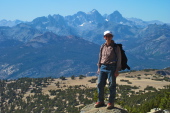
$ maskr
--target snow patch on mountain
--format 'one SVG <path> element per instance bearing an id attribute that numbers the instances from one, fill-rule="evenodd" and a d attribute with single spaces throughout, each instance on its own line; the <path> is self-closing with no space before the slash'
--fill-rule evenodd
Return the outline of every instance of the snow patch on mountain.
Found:
<path id="1" fill-rule="evenodd" d="M 84 23 L 80 25 L 78 26 L 84 26 L 86 24 Z"/>

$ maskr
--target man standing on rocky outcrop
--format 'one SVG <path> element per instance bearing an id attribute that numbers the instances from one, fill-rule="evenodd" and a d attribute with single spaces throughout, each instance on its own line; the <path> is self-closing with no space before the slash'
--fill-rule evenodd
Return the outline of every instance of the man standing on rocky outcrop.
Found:
<path id="1" fill-rule="evenodd" d="M 114 103 L 116 95 L 116 78 L 119 74 L 119 72 L 117 71 L 121 70 L 121 52 L 119 46 L 116 45 L 113 40 L 112 40 L 114 36 L 111 31 L 105 31 L 104 34 L 104 39 L 107 41 L 101 46 L 100 51 L 98 65 L 98 69 L 97 73 L 99 74 L 98 79 L 98 86 L 97 84 L 98 92 L 98 102 L 93 106 L 97 108 L 105 105 L 104 100 L 104 88 L 106 84 L 107 78 L 109 82 L 109 90 L 110 92 L 109 101 L 107 105 L 107 109 L 111 109 L 114 108 Z"/>

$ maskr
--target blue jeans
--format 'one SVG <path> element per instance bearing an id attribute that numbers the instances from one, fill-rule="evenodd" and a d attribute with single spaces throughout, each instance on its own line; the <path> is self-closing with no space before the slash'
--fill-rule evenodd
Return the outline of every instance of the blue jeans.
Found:
<path id="1" fill-rule="evenodd" d="M 107 65 L 101 65 L 100 69 L 100 73 L 98 77 L 98 83 L 97 87 L 98 91 L 98 101 L 100 102 L 104 102 L 104 88 L 106 84 L 106 80 L 108 79 L 109 83 L 109 88 L 110 94 L 109 99 L 109 103 L 114 103 L 116 95 L 116 78 L 114 74 L 116 70 L 116 64 L 111 64 Z"/>

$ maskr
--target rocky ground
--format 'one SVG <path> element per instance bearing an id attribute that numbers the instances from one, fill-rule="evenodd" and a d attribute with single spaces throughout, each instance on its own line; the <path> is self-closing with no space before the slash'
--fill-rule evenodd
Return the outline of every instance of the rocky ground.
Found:
<path id="1" fill-rule="evenodd" d="M 115 105 L 115 108 L 111 109 L 107 110 L 109 109 L 106 109 L 106 106 L 98 108 L 94 108 L 94 105 L 95 103 L 91 104 L 90 104 L 81 109 L 81 112 L 79 113 L 129 113 L 127 111 L 123 109 L 120 105 Z"/>

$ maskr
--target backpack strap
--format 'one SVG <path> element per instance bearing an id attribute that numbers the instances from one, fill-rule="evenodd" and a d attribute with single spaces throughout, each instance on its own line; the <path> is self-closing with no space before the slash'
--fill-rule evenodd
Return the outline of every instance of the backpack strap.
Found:
<path id="1" fill-rule="evenodd" d="M 117 48 L 117 44 L 115 42 L 113 47 L 116 58 L 116 63 L 118 61 L 117 52 L 116 53 Z"/>

